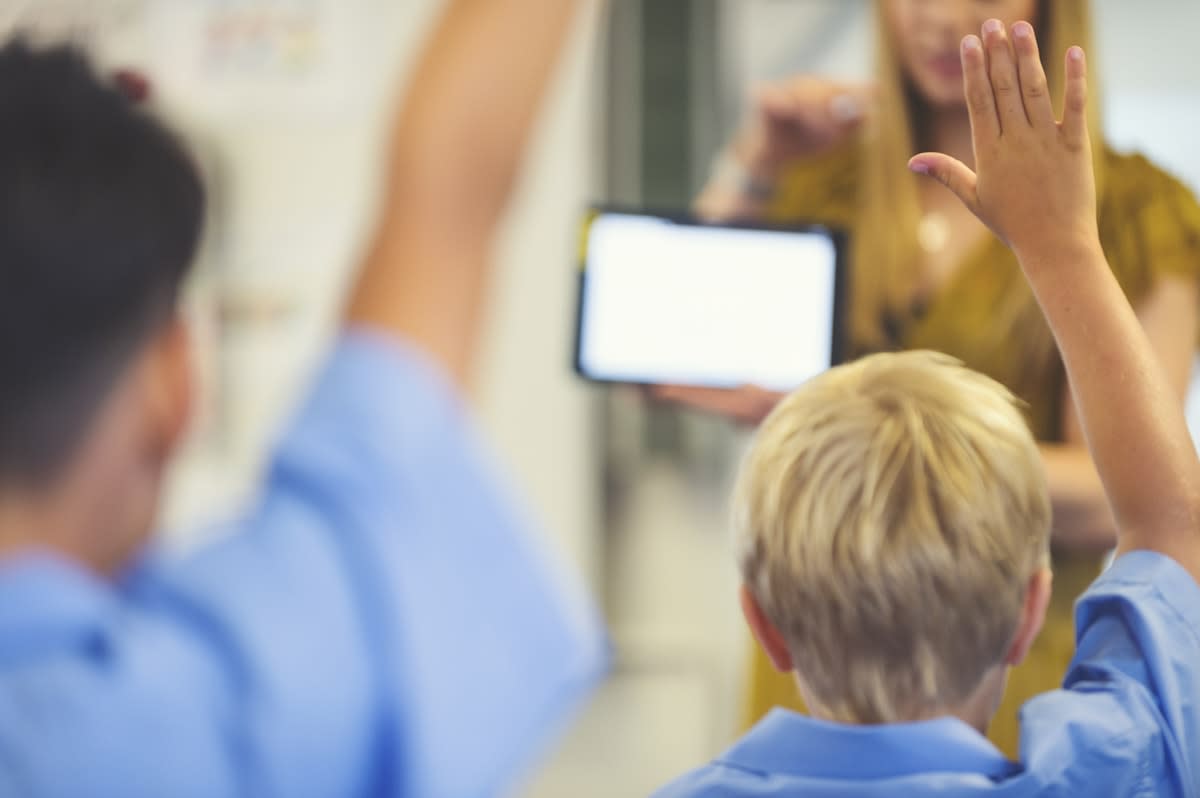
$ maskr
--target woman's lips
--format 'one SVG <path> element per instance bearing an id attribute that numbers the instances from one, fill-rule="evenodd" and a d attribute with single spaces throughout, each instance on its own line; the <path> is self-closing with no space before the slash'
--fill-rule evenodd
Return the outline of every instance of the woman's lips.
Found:
<path id="1" fill-rule="evenodd" d="M 950 53 L 931 57 L 927 62 L 930 70 L 943 80 L 961 80 L 962 76 L 962 70 L 960 56 L 956 53 Z"/>

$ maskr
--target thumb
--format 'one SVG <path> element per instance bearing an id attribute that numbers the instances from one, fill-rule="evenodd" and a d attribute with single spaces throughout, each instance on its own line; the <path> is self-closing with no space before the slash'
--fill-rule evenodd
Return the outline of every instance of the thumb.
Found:
<path id="1" fill-rule="evenodd" d="M 944 185 L 958 197 L 968 209 L 977 214 L 979 210 L 976 174 L 959 160 L 940 153 L 923 153 L 913 157 L 908 164 L 910 170 L 914 173 L 928 175 Z"/>

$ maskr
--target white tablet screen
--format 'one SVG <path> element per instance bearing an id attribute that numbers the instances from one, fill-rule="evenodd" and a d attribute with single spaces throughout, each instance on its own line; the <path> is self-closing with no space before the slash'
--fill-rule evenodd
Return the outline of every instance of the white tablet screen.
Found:
<path id="1" fill-rule="evenodd" d="M 829 231 L 777 231 L 704 226 L 640 214 L 604 213 L 596 217 L 589 226 L 581 302 L 577 367 L 586 378 L 609 381 L 726 387 L 750 384 L 786 391 L 832 366 L 837 302 L 837 247 Z"/>

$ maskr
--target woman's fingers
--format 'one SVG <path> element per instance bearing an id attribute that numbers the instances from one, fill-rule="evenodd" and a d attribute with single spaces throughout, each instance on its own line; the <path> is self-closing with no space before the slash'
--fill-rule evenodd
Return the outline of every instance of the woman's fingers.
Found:
<path id="1" fill-rule="evenodd" d="M 832 87 L 834 91 L 828 102 L 829 111 L 834 120 L 843 124 L 856 124 L 862 121 L 868 116 L 875 101 L 875 92 L 874 87 L 868 84 L 843 84 Z"/>
<path id="2" fill-rule="evenodd" d="M 755 92 L 756 103 L 762 112 L 772 117 L 781 118 L 787 118 L 793 115 L 795 109 L 790 92 L 786 88 L 773 84 L 765 84 L 758 87 Z"/>
<path id="3" fill-rule="evenodd" d="M 668 385 L 655 385 L 649 389 L 651 397 L 657 400 L 677 404 L 730 419 L 744 424 L 755 425 L 762 421 L 782 398 L 782 394 L 751 386 L 729 389 L 708 388 Z"/>
<path id="4" fill-rule="evenodd" d="M 1080 148 L 1088 144 L 1087 107 L 1088 98 L 1087 85 L 1087 69 L 1085 52 L 1078 46 L 1070 48 L 1066 56 L 1066 78 L 1064 113 L 1062 130 L 1068 144 L 1076 148 Z"/>
<path id="5" fill-rule="evenodd" d="M 1002 133 L 1029 123 L 1025 110 L 1016 65 L 1009 39 L 1002 22 L 993 18 L 983 25 L 983 40 L 986 51 L 991 85 Z"/>
<path id="6" fill-rule="evenodd" d="M 966 97 L 973 132 L 976 138 L 995 139 L 1000 135 L 1001 129 L 981 41 L 978 37 L 972 35 L 965 38 L 962 43 L 961 49 Z"/>
<path id="7" fill-rule="evenodd" d="M 1034 31 L 1028 22 L 1019 22 L 1012 26 L 1012 35 L 1023 101 L 1027 118 L 1036 128 L 1049 128 L 1055 124 L 1056 120 L 1049 94 L 1047 78 L 1042 64 Z"/>
<path id="8" fill-rule="evenodd" d="M 789 82 L 764 85 L 756 91 L 756 101 L 760 110 L 775 120 L 800 124 L 808 127 L 851 126 L 858 124 L 866 117 L 873 100 L 873 89 L 868 85 L 840 84 L 808 77 L 803 77 Z"/>

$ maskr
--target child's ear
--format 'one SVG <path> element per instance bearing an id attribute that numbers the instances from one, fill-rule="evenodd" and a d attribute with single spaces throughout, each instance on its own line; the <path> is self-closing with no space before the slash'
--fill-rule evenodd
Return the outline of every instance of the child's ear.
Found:
<path id="1" fill-rule="evenodd" d="M 1042 628 L 1052 592 L 1052 573 L 1049 568 L 1041 567 L 1031 576 L 1026 592 L 1019 625 L 1004 661 L 1006 665 L 1015 666 L 1021 663 L 1026 657 L 1031 646 Z"/>
<path id="2" fill-rule="evenodd" d="M 745 619 L 753 635 L 762 647 L 775 668 L 784 673 L 791 673 L 794 669 L 791 656 L 783 637 L 767 617 L 748 588 L 743 584 L 740 589 L 740 602 Z"/>
<path id="3" fill-rule="evenodd" d="M 192 411 L 192 381 L 190 335 L 188 327 L 182 316 L 176 315 L 158 334 L 151 346 L 146 371 L 146 397 L 145 414 L 149 423 L 152 449 L 163 459 L 170 457 L 183 440 Z"/>

